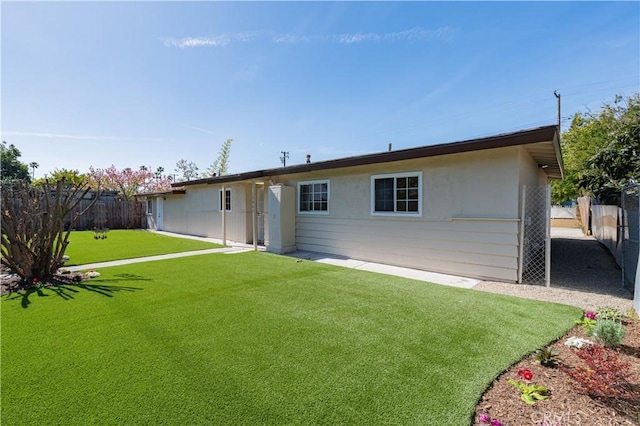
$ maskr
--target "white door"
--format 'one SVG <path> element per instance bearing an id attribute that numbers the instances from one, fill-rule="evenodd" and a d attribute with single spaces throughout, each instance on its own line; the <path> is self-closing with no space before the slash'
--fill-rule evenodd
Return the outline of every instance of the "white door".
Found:
<path id="1" fill-rule="evenodd" d="M 161 197 L 157 197 L 156 200 L 156 223 L 157 227 L 155 228 L 159 231 L 163 231 L 163 198 Z"/>

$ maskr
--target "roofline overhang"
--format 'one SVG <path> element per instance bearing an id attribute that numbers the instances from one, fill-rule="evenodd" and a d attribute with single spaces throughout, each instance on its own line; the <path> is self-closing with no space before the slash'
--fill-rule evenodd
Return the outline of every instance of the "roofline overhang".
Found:
<path id="1" fill-rule="evenodd" d="M 556 158 L 560 171 L 560 175 L 559 179 L 564 179 L 564 165 L 562 153 L 560 140 L 561 136 L 560 130 L 558 126 L 556 126 L 556 132 L 552 141 L 555 153 L 556 153 Z"/>
<path id="2" fill-rule="evenodd" d="M 348 157 L 337 159 L 255 171 L 228 175 L 218 176 L 177 183 L 175 185 L 183 187 L 206 184 L 216 184 L 251 180 L 300 173 L 383 163 L 461 153 L 547 142 L 552 143 L 558 165 L 562 174 L 562 160 L 556 124 L 486 137 L 427 146 Z"/>
<path id="3" fill-rule="evenodd" d="M 171 190 L 165 191 L 154 192 L 148 193 L 144 193 L 136 194 L 136 197 L 142 198 L 145 197 L 149 198 L 150 197 L 160 197 L 170 195 L 181 195 L 186 193 L 186 189 L 182 188 L 182 185 L 179 186 L 181 187 L 177 187 Z"/>

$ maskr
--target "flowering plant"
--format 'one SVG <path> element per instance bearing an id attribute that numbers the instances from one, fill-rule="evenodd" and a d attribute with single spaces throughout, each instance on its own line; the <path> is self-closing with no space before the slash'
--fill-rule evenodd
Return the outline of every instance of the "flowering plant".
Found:
<path id="1" fill-rule="evenodd" d="M 547 399 L 548 387 L 537 385 L 532 383 L 528 384 L 513 380 L 508 380 L 508 383 L 518 388 L 521 392 L 521 398 L 526 404 L 533 405 L 537 401 Z M 533 379 L 533 373 L 527 369 L 520 369 L 517 374 L 528 382 Z"/>
<path id="2" fill-rule="evenodd" d="M 526 380 L 528 381 L 532 379 L 533 375 L 531 371 L 527 369 L 520 369 L 517 374 L 522 377 Z"/>
<path id="3" fill-rule="evenodd" d="M 491 417 L 487 414 L 482 414 L 480 417 L 480 423 L 484 424 L 488 424 L 492 426 L 503 426 L 503 424 L 500 420 L 496 419 L 491 419 Z"/>
<path id="4" fill-rule="evenodd" d="M 582 318 L 575 321 L 576 324 L 584 326 L 586 329 L 586 334 L 591 334 L 591 329 L 595 326 L 597 317 L 596 313 L 592 311 L 585 311 Z"/>
<path id="5" fill-rule="evenodd" d="M 39 289 L 43 287 L 43 285 L 41 281 L 36 277 L 34 277 L 33 279 L 32 277 L 32 282 L 33 286 Z"/>
<path id="6" fill-rule="evenodd" d="M 564 345 L 573 348 L 581 349 L 582 348 L 586 345 L 591 345 L 595 343 L 591 341 L 590 340 L 574 336 L 572 336 L 565 341 Z"/>
<path id="7" fill-rule="evenodd" d="M 90 278 L 94 278 L 100 276 L 100 273 L 94 270 L 90 270 L 87 274 L 88 277 Z"/>

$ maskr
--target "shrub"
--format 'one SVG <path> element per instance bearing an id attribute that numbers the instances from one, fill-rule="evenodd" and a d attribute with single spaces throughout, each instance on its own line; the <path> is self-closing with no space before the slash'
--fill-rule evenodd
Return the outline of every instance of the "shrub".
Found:
<path id="1" fill-rule="evenodd" d="M 542 347 L 535 352 L 534 355 L 536 359 L 542 366 L 554 368 L 558 366 L 559 362 L 558 358 L 558 352 L 550 347 Z"/>
<path id="2" fill-rule="evenodd" d="M 607 306 L 599 308 L 596 312 L 596 316 L 597 320 L 607 320 L 622 321 L 623 317 L 623 312 L 616 308 Z"/>
<path id="3" fill-rule="evenodd" d="M 586 366 L 580 366 L 573 368 L 561 366 L 562 371 L 563 371 L 580 385 L 585 393 L 591 396 L 603 398 L 626 398 L 631 399 L 640 397 L 640 392 L 637 391 L 631 382 L 632 376 L 630 372 L 630 364 L 619 360 L 619 354 L 614 350 L 598 345 L 588 345 L 583 348 L 576 351 L 577 356 L 583 360 Z"/>
<path id="4" fill-rule="evenodd" d="M 593 333 L 597 340 L 607 347 L 618 346 L 621 344 L 625 334 L 623 325 L 619 322 L 614 320 L 608 319 L 601 320 L 599 319 L 593 329 Z"/>

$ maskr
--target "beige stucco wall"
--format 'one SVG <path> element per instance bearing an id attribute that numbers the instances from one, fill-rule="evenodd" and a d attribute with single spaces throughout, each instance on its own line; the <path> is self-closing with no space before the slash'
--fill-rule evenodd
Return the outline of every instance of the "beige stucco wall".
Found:
<path id="1" fill-rule="evenodd" d="M 186 194 L 167 196 L 164 202 L 164 227 L 166 231 L 221 239 L 223 235 L 222 228 L 222 213 L 220 209 L 219 194 L 222 185 L 204 185 L 188 187 Z M 226 238 L 231 241 L 244 242 L 252 242 L 251 205 L 251 190 L 248 184 L 237 183 L 225 185 L 225 189 L 231 189 L 231 211 L 226 213 Z"/>
<path id="2" fill-rule="evenodd" d="M 546 173 L 538 167 L 538 164 L 533 159 L 525 147 L 519 147 L 519 192 L 519 197 L 522 197 L 523 186 L 543 186 L 547 185 L 548 181 Z M 518 209 L 521 210 L 521 204 Z"/>
<path id="3" fill-rule="evenodd" d="M 279 183 L 295 188 L 297 206 L 297 186 L 300 181 L 330 180 L 329 214 L 311 214 L 297 213 L 291 226 L 296 230 L 295 243 L 298 249 L 348 256 L 353 258 L 433 271 L 495 280 L 516 281 L 518 274 L 520 196 L 522 184 L 545 184 L 546 176 L 537 166 L 525 148 L 516 146 L 489 150 L 339 169 L 318 171 L 299 174 L 265 177 L 264 182 Z M 186 194 L 167 196 L 164 205 L 164 228 L 169 231 L 220 238 L 222 222 L 218 204 L 218 191 L 221 185 L 188 186 Z M 422 216 L 379 216 L 371 214 L 371 175 L 391 173 L 422 172 Z M 227 240 L 249 243 L 253 241 L 251 214 L 251 182 L 239 182 L 225 185 L 232 190 L 232 212 L 227 214 Z M 266 231 L 268 229 L 268 214 L 264 214 Z M 265 232 L 266 244 L 270 236 Z"/>
<path id="4" fill-rule="evenodd" d="M 330 180 L 330 197 L 329 214 L 296 214 L 297 245 L 298 249 L 323 252 L 409 267 L 468 276 L 513 281 L 517 281 L 518 255 L 518 222 L 520 170 L 520 151 L 518 147 L 498 149 L 336 170 L 319 171 L 311 174 L 283 176 L 279 182 L 296 187 L 299 181 L 326 179 Z M 422 217 L 371 215 L 371 175 L 422 171 Z"/>

